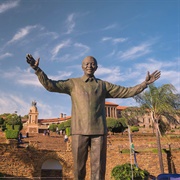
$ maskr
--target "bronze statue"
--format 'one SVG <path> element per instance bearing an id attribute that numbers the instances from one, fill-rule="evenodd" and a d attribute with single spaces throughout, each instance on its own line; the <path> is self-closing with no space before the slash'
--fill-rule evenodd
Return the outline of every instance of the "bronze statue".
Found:
<path id="1" fill-rule="evenodd" d="M 35 60 L 29 53 L 26 57 L 27 61 L 35 71 L 36 76 L 37 75 L 40 82 L 48 91 L 68 94 L 71 96 L 72 104 L 71 134 L 72 136 L 72 152 L 74 160 L 74 180 L 84 180 L 86 175 L 86 163 L 88 155 L 88 147 L 90 147 L 91 167 L 91 180 L 105 180 L 106 163 L 107 127 L 106 123 L 105 106 L 105 98 L 126 98 L 131 97 L 140 93 L 150 84 L 159 78 L 161 73 L 157 70 L 151 74 L 148 71 L 145 81 L 140 84 L 133 87 L 125 87 L 113 84 L 102 80 L 95 77 L 94 74 L 98 67 L 97 62 L 95 58 L 91 56 L 87 56 L 82 62 L 82 68 L 85 74 L 81 77 L 76 78 L 72 78 L 65 80 L 58 80 L 58 81 L 49 79 L 45 73 L 39 68 L 39 59 Z"/>

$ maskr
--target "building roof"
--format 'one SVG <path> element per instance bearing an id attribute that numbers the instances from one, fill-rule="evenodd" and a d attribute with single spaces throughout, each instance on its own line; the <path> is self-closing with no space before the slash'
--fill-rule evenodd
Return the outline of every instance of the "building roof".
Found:
<path id="1" fill-rule="evenodd" d="M 123 110 L 129 107 L 125 106 L 117 106 L 116 109 L 119 110 Z"/>
<path id="2" fill-rule="evenodd" d="M 65 116 L 67 117 L 59 118 L 54 118 L 42 119 L 38 119 L 38 123 L 42 124 L 55 123 L 63 122 L 67 120 L 71 119 L 71 116 Z M 29 120 L 27 119 L 22 119 L 22 122 L 25 123 Z"/>
<path id="3" fill-rule="evenodd" d="M 111 102 L 105 102 L 105 105 L 116 106 L 117 106 L 119 105 Z"/>
<path id="4" fill-rule="evenodd" d="M 38 123 L 42 124 L 43 123 L 54 123 L 52 122 L 58 123 L 56 122 L 61 122 L 71 119 L 71 116 L 65 116 L 67 117 L 59 118 L 54 118 L 42 119 L 38 119 Z"/>

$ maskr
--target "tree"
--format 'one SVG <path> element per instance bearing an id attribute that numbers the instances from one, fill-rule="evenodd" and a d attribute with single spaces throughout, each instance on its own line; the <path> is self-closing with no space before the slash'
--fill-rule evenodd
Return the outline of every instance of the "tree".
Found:
<path id="1" fill-rule="evenodd" d="M 0 124 L 1 126 L 4 122 L 4 120 L 1 116 L 0 118 Z"/>
<path id="2" fill-rule="evenodd" d="M 21 116 L 19 116 L 16 114 L 11 114 L 7 115 L 7 116 L 5 120 L 5 123 L 12 126 L 12 129 L 15 129 L 15 125 L 19 125 L 19 131 L 22 129 L 23 125 L 21 120 Z"/>
<path id="3" fill-rule="evenodd" d="M 56 132 L 57 124 L 52 124 L 49 126 L 49 130 L 53 132 Z"/>
<path id="4" fill-rule="evenodd" d="M 172 123 L 172 119 L 175 120 L 175 116 L 177 112 L 177 108 L 179 107 L 179 95 L 175 94 L 176 89 L 173 85 L 169 84 L 162 85 L 161 87 L 157 87 L 156 88 L 154 84 L 150 84 L 148 90 L 147 90 L 136 96 L 134 98 L 141 106 L 142 110 L 150 112 L 152 121 L 153 122 L 156 134 L 157 144 L 158 154 L 161 173 L 164 173 L 163 161 L 162 158 L 161 145 L 160 138 L 161 134 L 159 126 L 160 122 L 164 119 L 165 119 L 170 123 Z"/>
<path id="5" fill-rule="evenodd" d="M 64 124 L 65 132 L 67 136 L 70 136 L 71 132 L 71 128 L 70 130 L 71 126 L 71 119 L 70 119 L 64 122 Z"/>
<path id="6" fill-rule="evenodd" d="M 106 119 L 108 131 L 111 131 L 112 133 L 112 129 L 118 125 L 117 120 L 118 119 L 110 118 L 109 117 L 107 118 Z"/>
<path id="7" fill-rule="evenodd" d="M 63 121 L 62 123 L 58 124 L 58 128 L 61 132 L 61 130 L 64 131 L 65 130 L 64 123 Z"/>
<path id="8" fill-rule="evenodd" d="M 130 126 L 138 126 L 139 124 L 139 115 L 140 117 L 143 113 L 140 111 L 139 107 L 129 107 L 127 108 L 121 112 L 122 116 L 125 120 L 126 124 Z"/>
<path id="9" fill-rule="evenodd" d="M 5 114 L 1 114 L 0 117 L 3 117 L 1 118 L 6 119 L 7 116 L 12 115 L 9 113 L 3 113 Z"/>
<path id="10" fill-rule="evenodd" d="M 123 132 L 126 127 L 123 127 L 123 124 L 122 124 L 120 119 L 110 118 L 106 118 L 107 125 L 108 131 L 113 132 L 113 133 L 116 132 Z"/>
<path id="11" fill-rule="evenodd" d="M 1 116 L 0 118 L 0 129 L 4 131 L 5 127 L 4 122 L 5 122 L 3 118 Z"/>
<path id="12" fill-rule="evenodd" d="M 24 119 L 28 119 L 29 115 L 27 115 L 29 114 L 25 115 L 21 118 Z"/>
<path id="13" fill-rule="evenodd" d="M 131 132 L 138 132 L 139 131 L 139 127 L 135 126 L 131 126 L 130 128 Z"/>
<path id="14" fill-rule="evenodd" d="M 64 126 L 65 128 L 70 127 L 71 127 L 71 119 L 68 120 L 64 122 Z"/>

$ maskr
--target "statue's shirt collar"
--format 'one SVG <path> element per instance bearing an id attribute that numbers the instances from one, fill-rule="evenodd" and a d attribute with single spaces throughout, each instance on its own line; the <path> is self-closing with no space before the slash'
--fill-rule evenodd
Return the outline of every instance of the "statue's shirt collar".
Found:
<path id="1" fill-rule="evenodd" d="M 97 80 L 95 76 L 89 77 L 85 75 L 84 75 L 81 77 L 84 82 L 93 81 L 94 79 L 97 83 Z"/>

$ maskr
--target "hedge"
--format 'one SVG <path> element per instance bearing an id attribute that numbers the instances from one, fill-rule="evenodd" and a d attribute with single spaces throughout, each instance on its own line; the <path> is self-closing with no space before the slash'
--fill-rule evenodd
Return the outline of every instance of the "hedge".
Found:
<path id="1" fill-rule="evenodd" d="M 136 180 L 148 180 L 149 172 L 145 170 L 143 170 L 135 166 L 137 165 L 133 164 L 132 166 L 132 170 L 131 168 L 131 164 L 127 163 L 126 164 L 120 165 L 115 166 L 112 170 L 111 173 L 111 175 L 112 179 L 117 180 L 131 180 L 132 178 L 132 171 L 133 173 L 133 179 Z"/>
<path id="2" fill-rule="evenodd" d="M 5 131 L 5 135 L 7 139 L 17 139 L 19 134 L 19 131 L 17 130 L 9 130 L 9 129 Z"/>

